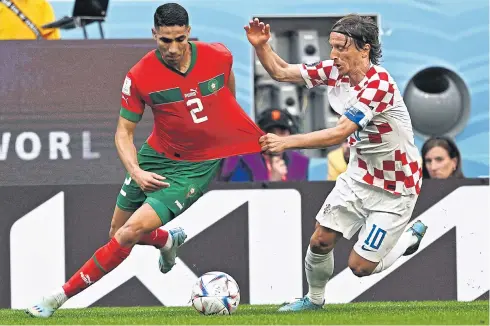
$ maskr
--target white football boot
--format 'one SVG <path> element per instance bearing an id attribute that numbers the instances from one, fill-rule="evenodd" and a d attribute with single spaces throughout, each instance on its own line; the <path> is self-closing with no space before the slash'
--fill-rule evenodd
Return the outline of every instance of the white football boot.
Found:
<path id="1" fill-rule="evenodd" d="M 165 274 L 169 272 L 174 266 L 178 248 L 185 242 L 187 236 L 183 229 L 179 227 L 169 230 L 169 235 L 172 239 L 172 247 L 169 249 L 160 249 L 159 268 L 161 272 Z"/>
<path id="2" fill-rule="evenodd" d="M 43 318 L 47 318 L 53 315 L 55 311 L 63 305 L 68 299 L 68 298 L 62 288 L 61 290 L 49 296 L 42 298 L 41 302 L 25 310 L 26 314 L 27 314 L 33 317 Z"/>

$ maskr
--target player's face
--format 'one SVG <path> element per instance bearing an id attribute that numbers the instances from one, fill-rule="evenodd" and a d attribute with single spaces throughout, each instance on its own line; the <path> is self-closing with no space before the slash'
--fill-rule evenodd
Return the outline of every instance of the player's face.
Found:
<path id="1" fill-rule="evenodd" d="M 188 41 L 190 30 L 190 26 L 162 26 L 157 28 L 152 28 L 153 37 L 157 42 L 157 47 L 161 54 L 164 61 L 171 66 L 178 68 L 185 58 L 185 55 L 188 48 Z"/>
<path id="2" fill-rule="evenodd" d="M 425 166 L 431 178 L 436 179 L 445 179 L 451 176 L 455 170 L 457 166 L 457 158 L 450 158 L 449 154 L 445 148 L 437 146 L 429 150 L 425 156 Z"/>
<path id="3" fill-rule="evenodd" d="M 330 56 L 331 59 L 334 60 L 334 64 L 338 69 L 340 75 L 349 75 L 349 73 L 359 70 L 364 63 L 367 54 L 369 56 L 369 45 L 366 45 L 364 49 L 358 50 L 353 42 L 351 38 L 339 33 L 331 32 L 329 42 L 332 48 Z"/>

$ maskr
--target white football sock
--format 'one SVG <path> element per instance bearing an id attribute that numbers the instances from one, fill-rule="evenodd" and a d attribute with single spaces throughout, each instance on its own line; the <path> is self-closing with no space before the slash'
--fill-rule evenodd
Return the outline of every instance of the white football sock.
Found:
<path id="1" fill-rule="evenodd" d="M 404 232 L 400 237 L 397 242 L 393 248 L 379 263 L 376 267 L 372 274 L 378 273 L 385 270 L 391 266 L 396 260 L 404 254 L 406 250 L 417 242 L 418 238 L 411 232 Z"/>
<path id="2" fill-rule="evenodd" d="M 65 293 L 64 289 L 61 287 L 53 292 L 49 298 L 55 301 L 55 307 L 53 308 L 58 308 L 64 304 L 68 299 L 67 295 Z"/>
<path id="3" fill-rule="evenodd" d="M 173 240 L 172 236 L 169 231 L 167 240 L 165 245 L 160 249 L 163 250 L 168 250 L 172 248 L 173 244 Z"/>
<path id="4" fill-rule="evenodd" d="M 309 246 L 305 258 L 305 268 L 306 276 L 309 286 L 309 291 L 307 295 L 311 302 L 318 305 L 323 305 L 326 285 L 333 273 L 334 267 L 334 259 L 333 250 L 326 254 L 316 254 L 311 251 Z"/>

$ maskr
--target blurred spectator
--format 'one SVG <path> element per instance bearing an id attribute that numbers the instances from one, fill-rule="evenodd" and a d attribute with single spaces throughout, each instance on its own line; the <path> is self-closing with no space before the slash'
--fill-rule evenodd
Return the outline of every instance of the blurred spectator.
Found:
<path id="1" fill-rule="evenodd" d="M 338 148 L 328 153 L 327 157 L 328 167 L 328 173 L 327 180 L 331 181 L 335 181 L 340 174 L 346 171 L 349 160 L 350 154 L 350 148 L 347 140 L 338 147 Z"/>
<path id="2" fill-rule="evenodd" d="M 40 26 L 56 21 L 52 6 L 45 0 L 2 0 L 0 3 L 0 40 L 24 40 L 47 39 L 51 40 L 56 39 L 60 39 L 60 34 L 59 29 L 44 29 Z"/>
<path id="3" fill-rule="evenodd" d="M 432 137 L 425 142 L 422 148 L 423 172 L 423 178 L 444 179 L 452 177 L 459 178 L 464 178 L 462 171 L 461 155 L 456 145 L 450 138 L 444 137 Z"/>
<path id="4" fill-rule="evenodd" d="M 309 158 L 296 151 L 288 151 L 275 156 L 258 153 L 228 158 L 223 161 L 221 172 L 217 179 L 223 181 L 291 181 L 308 180 Z M 261 129 L 268 133 L 273 133 L 281 136 L 285 136 L 298 132 L 292 116 L 286 110 L 272 109 L 263 111 L 257 120 L 257 123 Z"/>

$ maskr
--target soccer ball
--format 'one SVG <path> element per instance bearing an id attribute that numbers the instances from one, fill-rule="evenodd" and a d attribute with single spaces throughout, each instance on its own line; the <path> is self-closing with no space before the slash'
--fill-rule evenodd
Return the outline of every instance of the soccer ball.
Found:
<path id="1" fill-rule="evenodd" d="M 240 299 L 240 292 L 237 282 L 229 275 L 222 272 L 208 272 L 200 277 L 197 281 L 192 290 L 191 302 L 193 307 L 200 313 L 206 315 L 231 315 L 238 307 Z"/>

